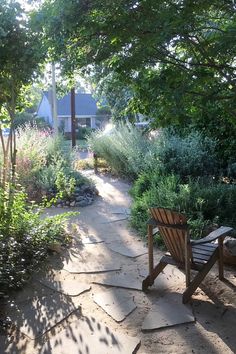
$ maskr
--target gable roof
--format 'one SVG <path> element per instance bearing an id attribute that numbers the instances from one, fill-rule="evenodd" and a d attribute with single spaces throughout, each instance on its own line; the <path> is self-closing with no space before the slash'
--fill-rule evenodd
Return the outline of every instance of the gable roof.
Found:
<path id="1" fill-rule="evenodd" d="M 76 93 L 75 96 L 75 109 L 76 115 L 87 116 L 95 116 L 97 111 L 97 105 L 95 100 L 92 96 L 91 94 L 85 93 Z M 57 99 L 57 112 L 58 116 L 70 116 L 71 114 L 71 93 L 70 93 L 59 99 Z M 49 92 L 44 92 L 45 96 L 50 100 L 50 96 Z"/>

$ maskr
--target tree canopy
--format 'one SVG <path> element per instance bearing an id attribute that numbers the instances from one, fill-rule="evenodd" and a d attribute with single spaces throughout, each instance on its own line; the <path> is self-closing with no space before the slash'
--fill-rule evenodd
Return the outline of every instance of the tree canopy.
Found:
<path id="1" fill-rule="evenodd" d="M 26 97 L 24 90 L 36 74 L 40 64 L 45 59 L 45 52 L 41 44 L 38 34 L 34 31 L 30 20 L 23 11 L 18 2 L 11 0 L 2 0 L 0 4 L 0 137 L 1 147 L 3 154 L 3 161 L 1 161 L 0 180 L 1 185 L 5 188 L 6 181 L 14 180 L 16 157 L 16 142 L 13 122 L 14 124 L 16 110 L 20 110 L 25 101 Z M 10 127 L 10 133 L 7 139 L 3 138 L 2 126 L 7 123 Z"/>
<path id="2" fill-rule="evenodd" d="M 49 38 L 58 57 L 72 67 L 87 67 L 92 64 L 103 66 L 109 71 L 116 72 L 119 76 L 121 81 L 132 86 L 135 90 L 135 108 L 164 120 L 173 120 L 173 116 L 177 119 L 188 119 L 201 111 L 209 111 L 208 106 L 216 103 L 218 113 L 222 109 L 229 119 L 234 120 L 236 97 L 235 77 L 236 27 L 235 14 L 236 6 L 233 1 L 186 0 L 179 1 L 175 0 L 161 1 L 151 0 L 129 1 L 125 0 L 103 1 L 74 0 L 62 1 L 47 0 L 44 7 L 45 35 Z"/>
<path id="3" fill-rule="evenodd" d="M 225 139 L 229 138 L 229 145 L 236 137 L 236 57 L 236 3 L 232 0 L 168 0 L 164 1 L 156 0 L 91 0 L 45 0 L 43 8 L 36 16 L 43 31 L 43 38 L 50 46 L 52 54 L 61 62 L 68 71 L 78 68 L 99 73 L 99 81 L 110 94 L 119 88 L 119 93 L 133 93 L 124 101 L 129 110 L 142 113 L 152 118 L 155 126 L 178 125 L 182 127 L 194 124 L 198 129 L 205 130 L 207 134 L 215 136 L 221 143 L 218 149 L 228 149 Z M 232 145 L 229 152 L 234 150 Z"/>
<path id="4" fill-rule="evenodd" d="M 43 60 L 45 56 L 41 43 L 36 32 L 34 32 L 29 19 L 26 18 L 18 2 L 3 0 L 0 5 L 0 87 L 0 108 L 5 105 L 9 113 L 13 113 L 24 97 L 21 96 L 22 90 L 32 79 L 35 76 L 40 64 Z"/>

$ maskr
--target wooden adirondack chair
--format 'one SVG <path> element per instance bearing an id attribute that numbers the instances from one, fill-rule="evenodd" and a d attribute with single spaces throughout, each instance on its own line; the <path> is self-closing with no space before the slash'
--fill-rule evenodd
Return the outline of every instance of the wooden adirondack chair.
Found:
<path id="1" fill-rule="evenodd" d="M 185 215 L 163 208 L 150 208 L 150 212 L 152 217 L 148 224 L 148 243 L 149 265 L 149 274 L 143 282 L 143 290 L 146 290 L 149 286 L 153 285 L 155 279 L 167 264 L 175 265 L 181 268 L 185 269 L 186 279 L 186 289 L 183 294 L 183 304 L 189 301 L 192 295 L 217 260 L 218 261 L 219 267 L 219 279 L 223 279 L 223 237 L 230 232 L 233 228 L 223 226 L 212 232 L 207 236 L 198 240 L 191 240 L 189 236 L 187 221 Z M 154 228 L 158 227 L 161 236 L 169 253 L 163 256 L 158 264 L 154 268 L 153 259 L 153 236 L 155 233 Z M 198 271 L 195 277 L 191 280 L 191 269 Z M 219 239 L 217 244 L 211 242 Z"/>

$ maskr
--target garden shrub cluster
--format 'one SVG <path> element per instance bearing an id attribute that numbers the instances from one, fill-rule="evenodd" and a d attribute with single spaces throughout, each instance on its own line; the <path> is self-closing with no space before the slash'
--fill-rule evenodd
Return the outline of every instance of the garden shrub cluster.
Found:
<path id="1" fill-rule="evenodd" d="M 68 237 L 65 231 L 64 225 L 66 220 L 74 213 L 66 213 L 51 217 L 41 218 L 42 209 L 36 206 L 27 204 L 27 194 L 21 189 L 15 190 L 11 187 L 4 190 L 0 188 L 0 298 L 9 293 L 9 291 L 21 287 L 24 283 L 28 281 L 31 271 L 35 269 L 46 257 L 51 247 L 55 244 L 66 244 L 68 241 Z"/>
<path id="2" fill-rule="evenodd" d="M 195 130 L 184 136 L 171 129 L 162 129 L 153 137 L 144 134 L 133 126 L 125 125 L 119 125 L 108 135 L 104 135 L 102 131 L 93 133 L 89 138 L 89 144 L 92 149 L 107 161 L 114 171 L 122 175 L 128 175 L 133 181 L 131 192 L 133 200 L 131 211 L 131 223 L 142 235 L 146 235 L 146 223 L 149 217 L 148 208 L 152 206 L 159 206 L 169 208 L 186 214 L 189 222 L 191 237 L 196 238 L 203 236 L 216 225 L 225 225 L 236 226 L 236 185 L 224 182 L 221 173 L 220 164 L 216 154 L 217 141 Z"/>
<path id="3" fill-rule="evenodd" d="M 100 157 L 104 158 L 113 170 L 115 172 L 119 174 L 133 179 L 137 177 L 140 171 L 145 170 L 145 158 L 149 152 L 150 142 L 142 136 L 142 132 L 130 125 L 119 124 L 119 126 L 106 134 L 101 130 L 92 132 L 88 138 L 88 144 L 91 150 L 97 153 Z"/>
<path id="4" fill-rule="evenodd" d="M 21 287 L 29 278 L 31 271 L 43 261 L 54 244 L 64 244 L 69 240 L 64 227 L 65 221 L 75 213 L 66 213 L 51 217 L 42 217 L 43 206 L 49 206 L 58 198 L 66 198 L 82 185 L 90 182 L 73 169 L 74 156 L 64 146 L 63 138 L 59 135 L 55 137 L 49 129 L 42 129 L 35 125 L 27 124 L 18 128 L 16 132 L 17 151 L 16 160 L 16 183 L 10 183 L 0 186 L 0 297 L 8 294 L 10 290 Z M 3 159 L 0 150 L 0 168 Z M 42 202 L 42 208 L 38 202 Z"/>
<path id="5" fill-rule="evenodd" d="M 37 126 L 28 125 L 21 126 L 17 131 L 17 161 L 16 168 L 18 183 L 26 189 L 29 199 L 39 201 L 45 196 L 53 197 L 58 194 L 67 196 L 70 191 L 72 192 L 75 187 L 88 182 L 77 172 L 73 168 L 73 162 L 74 158 L 73 154 L 66 149 L 64 149 L 64 140 L 62 135 L 54 136 L 49 129 L 41 129 Z"/>

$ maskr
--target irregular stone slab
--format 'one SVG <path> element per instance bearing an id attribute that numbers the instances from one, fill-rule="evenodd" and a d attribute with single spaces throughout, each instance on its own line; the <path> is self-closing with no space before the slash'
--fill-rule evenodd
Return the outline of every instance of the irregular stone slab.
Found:
<path id="1" fill-rule="evenodd" d="M 102 243 L 105 241 L 103 240 L 102 240 L 95 236 L 91 235 L 90 235 L 86 237 L 82 237 L 81 240 L 81 242 L 84 244 L 91 244 Z"/>
<path id="2" fill-rule="evenodd" d="M 101 292 L 96 294 L 93 296 L 93 300 L 106 312 L 116 321 L 119 322 L 123 321 L 133 310 L 137 307 L 132 298 L 130 294 L 127 293 L 127 291 L 119 289 L 109 289 L 111 290 Z"/>
<path id="3" fill-rule="evenodd" d="M 124 214 L 126 213 L 126 209 L 122 207 L 111 207 L 108 212 L 112 214 Z"/>
<path id="4" fill-rule="evenodd" d="M 156 289 L 161 290 L 176 288 L 180 289 L 185 288 L 185 276 L 183 272 L 182 272 L 176 267 L 169 265 L 167 265 L 164 269 L 158 276 L 155 280 L 155 281 L 154 285 Z M 143 277 L 145 277 L 148 275 L 148 271 L 143 269 L 139 270 L 139 275 Z"/>
<path id="5" fill-rule="evenodd" d="M 125 208 L 125 211 L 126 215 L 130 216 L 131 215 L 131 211 L 130 208 Z"/>
<path id="6" fill-rule="evenodd" d="M 110 275 L 112 274 L 106 274 L 108 275 L 104 278 L 100 280 L 97 280 L 93 281 L 93 283 L 110 286 L 124 288 L 138 290 L 142 290 L 142 282 L 141 280 L 129 275 L 125 274 L 116 274 Z"/>
<path id="7" fill-rule="evenodd" d="M 125 256 L 129 257 L 134 258 L 138 257 L 147 253 L 147 248 L 141 245 L 137 244 L 126 243 L 116 242 L 111 242 L 113 243 L 109 243 L 108 246 L 111 250 Z"/>
<path id="8" fill-rule="evenodd" d="M 26 304 L 16 304 L 8 309 L 8 315 L 12 323 L 23 333 L 27 336 L 32 339 L 36 338 L 42 335 L 48 331 L 52 328 L 57 324 L 69 316 L 72 312 L 76 311 L 79 307 L 78 305 L 76 306 L 72 299 L 70 299 L 58 293 L 54 293 L 53 295 L 42 297 L 34 297 L 31 301 Z"/>
<path id="9" fill-rule="evenodd" d="M 185 323 L 194 322 L 195 319 L 189 306 L 182 303 L 182 295 L 177 293 L 172 293 L 170 294 L 166 294 L 165 297 L 158 299 L 156 303 L 152 307 L 145 319 L 142 325 L 142 330 L 144 331 L 153 330 Z"/>
<path id="10" fill-rule="evenodd" d="M 140 339 L 123 334 L 116 331 L 113 331 L 104 324 L 92 317 L 81 317 L 81 319 L 77 320 L 69 325 L 67 328 L 51 338 L 50 341 L 45 343 L 42 348 L 40 354 L 63 354 L 67 353 L 74 354 L 131 354 L 136 352 L 136 350 L 140 344 Z"/>
<path id="11" fill-rule="evenodd" d="M 113 258 L 108 256 L 105 258 L 106 253 L 107 255 L 107 247 L 103 246 L 103 244 L 94 244 L 96 245 L 91 244 L 83 248 L 83 250 L 71 249 L 67 257 L 63 262 L 64 266 L 63 269 L 73 274 L 74 273 L 78 274 L 87 273 L 96 273 L 105 272 L 116 271 L 121 269 L 121 263 Z"/>
<path id="12" fill-rule="evenodd" d="M 103 222 L 100 223 L 103 224 L 108 224 L 117 222 L 125 220 L 127 220 L 127 216 L 126 214 L 123 218 L 122 216 L 118 218 L 114 215 L 114 217 L 109 217 L 110 220 Z"/>
<path id="13" fill-rule="evenodd" d="M 99 273 L 108 272 L 117 271 L 121 270 L 121 265 L 116 265 L 112 266 L 111 264 L 100 264 L 96 262 L 83 264 L 83 263 L 78 264 L 71 262 L 69 262 L 69 263 L 65 265 L 64 270 L 65 270 L 72 274 L 84 274 L 89 273 L 87 274 L 94 273 Z"/>
<path id="14" fill-rule="evenodd" d="M 42 284 L 49 288 L 57 291 L 60 293 L 71 296 L 77 296 L 81 294 L 86 291 L 90 290 L 91 286 L 85 283 L 81 283 L 76 280 L 69 280 L 57 281 L 45 279 L 40 281 Z"/>
<path id="15" fill-rule="evenodd" d="M 24 305 L 24 303 L 29 304 L 27 303 L 32 302 L 35 297 L 43 297 L 51 295 L 54 293 L 53 290 L 44 287 L 43 288 L 39 282 L 35 282 L 27 285 L 22 289 L 17 291 L 12 294 L 11 295 L 11 302 L 13 303 L 20 304 Z M 1 310 L 1 305 L 0 308 Z"/>

